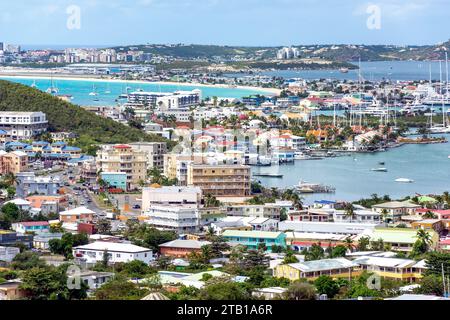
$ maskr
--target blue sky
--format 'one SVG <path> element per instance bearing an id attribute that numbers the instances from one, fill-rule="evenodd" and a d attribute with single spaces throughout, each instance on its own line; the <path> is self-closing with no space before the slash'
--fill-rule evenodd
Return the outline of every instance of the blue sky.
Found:
<path id="1" fill-rule="evenodd" d="M 372 1 L 356 0 L 15 0 L 0 1 L 0 42 L 23 44 L 43 44 L 116 45 L 151 43 L 182 43 L 248 45 L 276 45 L 333 43 L 396 44 L 433 44 L 450 39 L 450 0 L 377 0 Z M 72 5 L 78 5 L 81 11 L 81 29 L 70 30 L 66 27 L 68 16 L 65 9 Z M 366 24 L 369 15 L 366 11 L 369 5 L 378 5 L 380 9 L 381 30 L 370 30 Z"/>

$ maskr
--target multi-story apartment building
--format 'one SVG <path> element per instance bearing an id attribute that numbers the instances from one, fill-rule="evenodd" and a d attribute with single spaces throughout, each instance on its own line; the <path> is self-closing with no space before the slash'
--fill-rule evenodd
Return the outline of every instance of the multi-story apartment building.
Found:
<path id="1" fill-rule="evenodd" d="M 205 195 L 210 195 L 218 197 L 249 197 L 251 193 L 251 170 L 249 166 L 239 165 L 208 165 L 191 163 L 188 167 L 187 185 L 192 186 L 200 187 Z"/>
<path id="2" fill-rule="evenodd" d="M 13 140 L 29 139 L 33 137 L 46 131 L 48 127 L 48 122 L 46 118 L 46 114 L 39 112 L 22 112 L 4 111 L 0 113 L 0 129 L 6 131 L 9 137 Z"/>
<path id="3" fill-rule="evenodd" d="M 86 161 L 82 163 L 81 168 L 80 175 L 81 179 L 90 184 L 95 184 L 97 180 L 97 167 L 95 161 Z"/>
<path id="4" fill-rule="evenodd" d="M 227 216 L 237 216 L 254 217 L 267 218 L 279 220 L 280 218 L 281 208 L 273 204 L 265 204 L 263 205 L 235 205 L 226 207 Z"/>
<path id="5" fill-rule="evenodd" d="M 14 151 L 7 153 L 3 151 L 0 151 L 0 174 L 6 174 L 11 173 L 15 175 L 21 172 L 27 171 L 28 167 L 28 158 L 27 154 L 21 151 Z"/>
<path id="6" fill-rule="evenodd" d="M 134 150 L 130 145 L 104 145 L 97 154 L 96 162 L 98 170 L 104 172 L 123 172 L 127 174 L 127 190 L 132 190 L 137 188 L 141 182 L 145 181 L 147 173 L 147 154 L 143 151 Z"/>
<path id="7" fill-rule="evenodd" d="M 17 182 L 16 193 L 17 197 L 25 197 L 31 194 L 54 196 L 59 194 L 59 190 L 62 184 L 59 177 L 41 177 L 35 176 L 35 172 L 23 172 L 16 175 Z"/>
<path id="8" fill-rule="evenodd" d="M 167 152 L 167 143 L 163 142 L 145 142 L 141 143 L 131 143 L 130 145 L 134 150 L 146 152 L 147 156 L 147 169 L 157 168 L 162 171 L 164 168 L 164 156 Z"/>
<path id="9" fill-rule="evenodd" d="M 199 209 L 195 207 L 175 205 L 156 206 L 152 206 L 144 212 L 147 218 L 146 222 L 154 227 L 169 230 L 174 230 L 180 234 L 193 232 L 197 232 L 200 226 L 200 218 Z"/>
<path id="10" fill-rule="evenodd" d="M 142 194 L 142 209 L 144 213 L 151 207 L 155 205 L 175 205 L 180 206 L 197 208 L 201 205 L 202 197 L 202 190 L 197 187 L 149 187 L 143 189 Z"/>
<path id="11" fill-rule="evenodd" d="M 164 157 L 164 174 L 167 178 L 172 179 L 177 179 L 178 185 L 182 186 L 186 186 L 187 184 L 188 169 L 188 165 L 193 162 L 194 158 L 192 155 L 174 154 L 165 154 Z"/>
<path id="12" fill-rule="evenodd" d="M 162 111 L 172 109 L 184 109 L 193 106 L 197 105 L 201 102 L 201 98 L 202 94 L 201 90 L 195 90 L 191 91 L 179 91 L 172 93 L 150 92 L 145 92 L 141 91 L 133 92 L 128 95 L 128 103 L 138 103 L 149 106 L 147 105 L 159 106 Z"/>

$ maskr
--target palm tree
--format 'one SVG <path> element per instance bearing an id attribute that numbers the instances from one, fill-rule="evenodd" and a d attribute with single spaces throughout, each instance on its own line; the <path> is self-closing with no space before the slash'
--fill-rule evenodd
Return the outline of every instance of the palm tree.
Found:
<path id="1" fill-rule="evenodd" d="M 353 246 L 353 242 L 354 242 L 352 238 L 349 235 L 346 239 L 345 237 L 344 243 L 346 248 L 351 252 L 352 252 L 354 248 Z"/>
<path id="2" fill-rule="evenodd" d="M 387 209 L 382 209 L 381 214 L 384 222 L 388 221 L 387 220 L 388 213 Z"/>
<path id="3" fill-rule="evenodd" d="M 354 217 L 354 209 L 353 204 L 349 203 L 345 206 L 345 216 L 350 218 L 351 223 Z"/>
<path id="4" fill-rule="evenodd" d="M 4 176 L 3 180 L 6 185 L 10 186 L 14 186 L 17 182 L 17 177 L 12 173 L 8 173 Z"/>
<path id="5" fill-rule="evenodd" d="M 423 229 L 419 229 L 416 236 L 418 240 L 419 241 L 427 248 L 429 248 L 432 244 L 432 239 L 430 233 L 429 233 Z"/>

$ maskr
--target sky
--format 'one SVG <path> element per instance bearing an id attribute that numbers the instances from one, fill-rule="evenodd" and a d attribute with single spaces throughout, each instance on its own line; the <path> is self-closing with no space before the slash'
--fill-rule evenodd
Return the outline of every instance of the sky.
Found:
<path id="1" fill-rule="evenodd" d="M 172 43 L 259 46 L 272 46 L 314 44 L 388 44 L 407 45 L 435 44 L 450 39 L 450 0 L 377 0 L 372 1 L 356 0 L 13 0 L 0 0 L 0 42 L 25 45 L 81 45 L 102 46 L 156 43 L 161 44 Z"/>

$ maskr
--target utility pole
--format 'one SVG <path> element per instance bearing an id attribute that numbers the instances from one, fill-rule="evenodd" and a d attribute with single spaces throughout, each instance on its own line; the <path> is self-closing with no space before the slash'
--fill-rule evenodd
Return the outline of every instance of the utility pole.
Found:
<path id="1" fill-rule="evenodd" d="M 443 286 L 444 296 L 448 295 L 447 294 L 446 287 L 445 276 L 444 269 L 444 265 L 445 264 L 441 263 L 441 269 L 443 282 Z"/>

